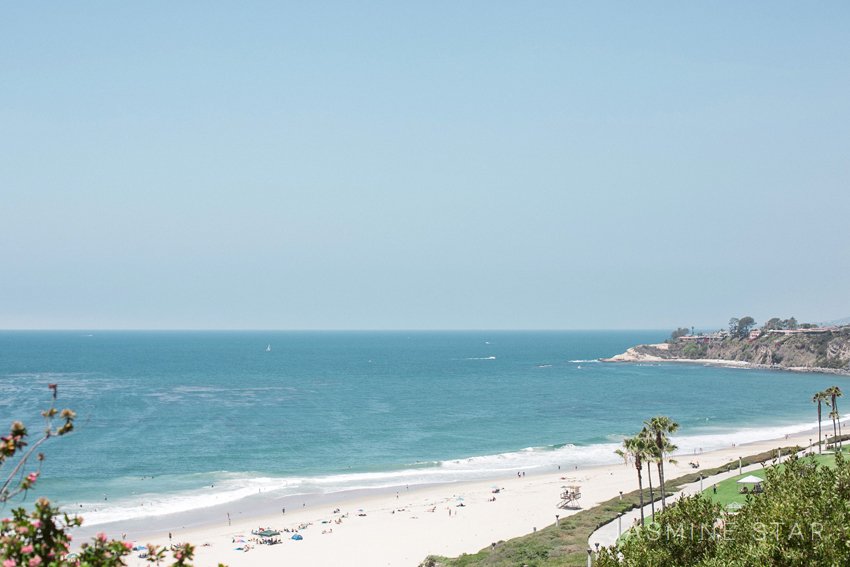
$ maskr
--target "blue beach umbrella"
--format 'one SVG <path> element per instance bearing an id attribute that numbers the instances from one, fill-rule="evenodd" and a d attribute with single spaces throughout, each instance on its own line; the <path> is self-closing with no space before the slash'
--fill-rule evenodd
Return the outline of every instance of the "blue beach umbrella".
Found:
<path id="1" fill-rule="evenodd" d="M 299 534 L 295 534 L 290 538 L 293 540 L 297 540 L 295 541 L 302 540 L 303 540 L 303 536 Z"/>

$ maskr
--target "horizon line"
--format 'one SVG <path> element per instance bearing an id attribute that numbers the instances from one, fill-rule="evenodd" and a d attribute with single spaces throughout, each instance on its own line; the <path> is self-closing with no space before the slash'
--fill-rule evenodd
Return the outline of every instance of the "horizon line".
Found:
<path id="1" fill-rule="evenodd" d="M 668 331 L 666 327 L 651 328 L 647 327 L 597 328 L 456 328 L 313 328 L 144 328 L 140 327 L 116 328 L 92 328 L 58 327 L 56 328 L 0 328 L 0 332 L 149 332 L 548 332 L 583 331 Z M 694 326 L 698 329 L 704 328 Z"/>

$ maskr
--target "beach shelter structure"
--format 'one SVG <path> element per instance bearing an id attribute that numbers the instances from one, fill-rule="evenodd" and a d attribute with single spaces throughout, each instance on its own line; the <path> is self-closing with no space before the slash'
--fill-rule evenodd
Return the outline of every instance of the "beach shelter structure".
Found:
<path id="1" fill-rule="evenodd" d="M 747 492 L 751 488 L 752 491 L 760 491 L 762 487 L 761 485 L 765 480 L 755 475 L 749 475 L 739 480 L 738 479 L 737 483 L 740 487 L 740 492 Z"/>

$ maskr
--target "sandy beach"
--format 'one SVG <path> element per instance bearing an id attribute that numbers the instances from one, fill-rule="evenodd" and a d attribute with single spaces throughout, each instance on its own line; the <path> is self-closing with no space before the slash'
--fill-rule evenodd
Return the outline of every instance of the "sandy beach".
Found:
<path id="1" fill-rule="evenodd" d="M 569 485 L 581 485 L 581 508 L 589 508 L 618 494 L 638 489 L 634 467 L 620 463 L 583 469 L 559 470 L 523 475 L 512 474 L 486 481 L 414 487 L 369 494 L 347 495 L 272 515 L 242 516 L 227 525 L 226 521 L 202 527 L 170 531 L 172 543 L 191 542 L 197 546 L 196 566 L 214 566 L 221 562 L 234 567 L 270 565 L 361 565 L 416 566 L 429 554 L 452 556 L 475 552 L 491 543 L 516 537 L 555 522 L 555 515 L 566 516 L 577 512 L 557 508 L 562 488 Z M 788 445 L 807 446 L 816 430 L 778 439 L 752 443 L 704 453 L 678 455 L 678 464 L 668 466 L 667 477 L 671 479 L 694 471 L 689 462 L 696 461 L 704 469 L 721 465 L 745 456 Z M 280 529 L 282 542 L 276 545 L 255 545 L 251 532 L 260 528 Z M 127 540 L 164 545 L 169 543 L 168 532 L 137 540 L 128 529 Z M 141 566 L 146 563 L 134 553 L 129 565 Z M 110 537 L 120 538 L 122 533 L 120 527 L 106 531 Z M 156 520 L 151 520 L 145 533 L 156 533 Z M 303 539 L 297 541 L 290 539 L 296 529 Z"/>

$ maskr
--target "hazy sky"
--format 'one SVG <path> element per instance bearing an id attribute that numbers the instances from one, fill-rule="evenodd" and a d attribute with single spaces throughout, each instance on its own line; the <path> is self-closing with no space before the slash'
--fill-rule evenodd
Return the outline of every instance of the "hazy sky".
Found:
<path id="1" fill-rule="evenodd" d="M 396 2 L 5 2 L 0 9 L 0 328 L 426 329 L 671 328 L 679 325 L 722 326 L 730 316 L 789 317 L 813 321 L 850 316 L 850 3 L 738 3 Z"/>

